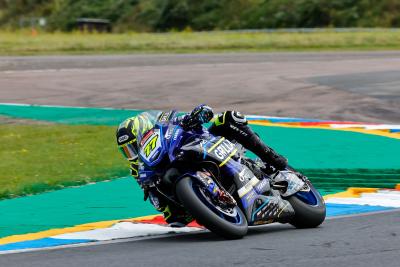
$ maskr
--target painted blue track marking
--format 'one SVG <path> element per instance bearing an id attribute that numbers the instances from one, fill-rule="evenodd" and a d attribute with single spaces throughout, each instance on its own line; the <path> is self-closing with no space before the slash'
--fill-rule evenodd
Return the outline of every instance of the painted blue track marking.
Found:
<path id="1" fill-rule="evenodd" d="M 25 241 L 13 243 L 2 245 L 0 245 L 0 251 L 16 250 L 23 249 L 41 248 L 72 244 L 83 243 L 92 242 L 98 240 L 82 239 L 67 239 L 47 238 L 44 238 L 40 239 L 28 241 Z"/>
<path id="2" fill-rule="evenodd" d="M 326 203 L 327 212 L 327 216 L 330 217 L 343 215 L 358 214 L 370 212 L 388 210 L 393 209 L 395 209 L 391 207 L 375 206 L 364 205 L 348 204 L 344 204 Z"/>

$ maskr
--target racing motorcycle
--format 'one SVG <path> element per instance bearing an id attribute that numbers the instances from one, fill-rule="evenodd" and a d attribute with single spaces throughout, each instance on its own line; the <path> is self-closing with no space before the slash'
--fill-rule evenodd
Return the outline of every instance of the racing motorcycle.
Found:
<path id="1" fill-rule="evenodd" d="M 195 218 L 197 222 L 216 234 L 227 239 L 238 239 L 246 235 L 249 226 L 266 224 L 276 222 L 289 223 L 298 228 L 311 228 L 319 226 L 325 219 L 326 210 L 323 198 L 307 178 L 291 168 L 268 175 L 264 163 L 258 159 L 254 160 L 245 156 L 245 149 L 239 144 L 218 136 L 214 136 L 204 131 L 185 130 L 179 125 L 169 123 L 174 114 L 170 112 L 155 116 L 150 131 L 138 130 L 139 155 L 144 165 L 154 173 L 148 175 L 158 178 L 151 183 L 159 192 L 179 207 L 184 209 Z M 270 195 L 282 198 L 294 210 L 289 218 L 280 218 L 283 208 L 272 201 Z"/>

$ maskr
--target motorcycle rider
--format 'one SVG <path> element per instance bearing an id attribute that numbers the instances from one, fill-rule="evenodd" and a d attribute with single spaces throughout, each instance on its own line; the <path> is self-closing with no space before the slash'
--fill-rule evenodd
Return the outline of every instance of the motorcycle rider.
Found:
<path id="1" fill-rule="evenodd" d="M 240 112 L 234 111 L 226 111 L 214 117 L 213 111 L 208 105 L 198 105 L 193 111 L 182 116 L 171 116 L 174 118 L 168 118 L 172 113 L 161 112 L 157 114 L 158 118 L 167 119 L 171 120 L 175 124 L 179 124 L 184 130 L 207 131 L 202 125 L 212 120 L 212 125 L 208 128 L 208 132 L 216 136 L 222 136 L 230 140 L 236 141 L 255 154 L 271 168 L 271 172 L 278 170 L 284 170 L 287 166 L 287 159 L 277 153 L 263 142 L 255 132 L 249 127 L 246 119 Z M 149 113 L 145 112 L 133 117 L 127 119 L 120 124 L 116 133 L 117 143 L 120 150 L 125 157 L 129 162 L 131 174 L 136 180 L 144 191 L 144 200 L 150 199 L 151 204 L 159 211 L 163 213 L 166 221 L 170 226 L 179 227 L 186 225 L 194 219 L 191 216 L 159 193 L 151 183 L 151 178 L 146 174 L 146 170 L 138 156 L 137 131 L 141 128 L 142 134 L 154 126 L 151 122 Z"/>

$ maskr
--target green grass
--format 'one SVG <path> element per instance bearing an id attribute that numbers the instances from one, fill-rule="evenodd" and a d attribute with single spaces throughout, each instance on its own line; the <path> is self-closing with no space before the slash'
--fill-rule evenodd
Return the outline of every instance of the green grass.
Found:
<path id="1" fill-rule="evenodd" d="M 306 33 L 291 33 L 285 32 L 263 33 L 210 32 L 143 33 L 110 34 L 60 33 L 39 33 L 34 37 L 28 32 L 0 32 L 0 55 L 22 55 L 45 54 L 85 54 L 108 53 L 162 53 L 173 52 L 177 53 L 210 52 L 255 51 L 299 51 L 342 50 L 395 50 L 400 49 L 400 31 L 392 31 L 383 29 L 378 31 L 368 32 L 339 32 L 329 31 Z"/>
<path id="2" fill-rule="evenodd" d="M 49 190 L 62 188 L 66 186 L 78 185 L 129 175 L 129 170 L 126 163 L 116 146 L 114 137 L 115 127 L 99 126 L 44 125 L 32 125 L 0 124 L 0 199 L 37 193 Z"/>

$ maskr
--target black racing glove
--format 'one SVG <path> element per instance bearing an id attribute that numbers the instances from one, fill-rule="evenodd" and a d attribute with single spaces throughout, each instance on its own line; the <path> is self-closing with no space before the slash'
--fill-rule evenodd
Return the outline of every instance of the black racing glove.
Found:
<path id="1" fill-rule="evenodd" d="M 185 115 L 180 124 L 185 130 L 187 130 L 194 129 L 199 127 L 203 124 L 208 122 L 212 119 L 214 114 L 212 108 L 204 104 L 202 104 L 193 109 L 193 111 L 189 114 Z"/>

